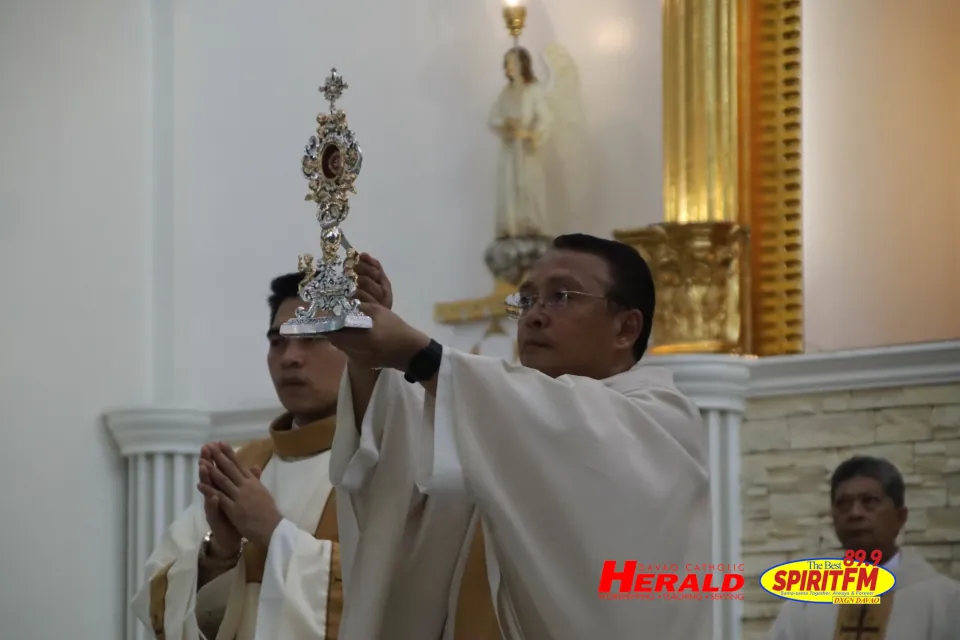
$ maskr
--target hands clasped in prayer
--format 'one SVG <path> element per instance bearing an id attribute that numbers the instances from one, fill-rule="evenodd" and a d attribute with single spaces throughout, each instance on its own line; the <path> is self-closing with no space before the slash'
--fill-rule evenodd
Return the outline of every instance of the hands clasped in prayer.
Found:
<path id="1" fill-rule="evenodd" d="M 273 498 L 260 481 L 261 470 L 256 467 L 248 468 L 239 461 L 233 449 L 223 442 L 205 445 L 202 449 L 199 464 L 199 490 L 204 496 L 204 508 L 208 524 L 211 528 L 211 547 L 215 554 L 224 557 L 235 555 L 239 552 L 242 538 L 247 539 L 266 548 L 275 529 L 282 519 Z"/>

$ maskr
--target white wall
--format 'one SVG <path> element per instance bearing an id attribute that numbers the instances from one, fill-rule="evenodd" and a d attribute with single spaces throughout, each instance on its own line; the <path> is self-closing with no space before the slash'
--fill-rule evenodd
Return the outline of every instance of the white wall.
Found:
<path id="1" fill-rule="evenodd" d="M 496 144 L 485 128 L 486 114 L 502 83 L 501 57 L 509 43 L 496 0 L 456 3 L 440 0 L 366 2 L 117 0 L 5 2 L 0 30 L 2 133 L 0 180 L 0 289 L 5 311 L 0 336 L 0 418 L 6 444 L 0 452 L 4 544 L 0 546 L 0 617 L 4 638 L 121 637 L 123 614 L 123 470 L 97 419 L 101 410 L 118 405 L 156 405 L 214 409 L 274 403 L 264 364 L 265 298 L 270 277 L 295 268 L 297 253 L 317 250 L 317 230 L 299 170 L 301 152 L 323 102 L 316 88 L 335 65 L 352 85 L 343 100 L 366 156 L 348 232 L 354 244 L 379 256 L 395 279 L 400 313 L 441 338 L 456 338 L 453 329 L 431 325 L 434 302 L 488 294 L 491 284 L 481 254 L 492 234 L 493 182 Z M 595 205 L 582 229 L 599 234 L 661 220 L 660 65 L 660 2 L 619 0 L 533 2 L 523 44 L 536 51 L 554 39 L 570 48 L 581 66 L 597 156 L 592 159 Z M 39 601 L 57 615 L 34 615 Z"/>
<path id="2" fill-rule="evenodd" d="M 960 133 L 958 129 L 957 72 L 960 50 L 956 35 L 960 28 L 960 4 L 949 0 L 929 0 L 920 4 L 891 0 L 810 0 L 804 4 L 803 31 L 804 205 L 806 320 L 808 351 L 832 350 L 960 337 L 960 260 L 955 256 L 960 240 Z"/>
<path id="3" fill-rule="evenodd" d="M 0 636 L 14 640 L 45 640 L 70 637 L 120 639 L 124 608 L 120 594 L 124 542 L 122 465 L 98 418 L 105 405 L 148 401 L 148 346 L 144 288 L 150 283 L 144 253 L 147 208 L 146 51 L 146 4 L 119 0 L 12 1 L 4 2 L 0 22 L 0 293 L 3 311 L 0 327 L 0 508 Z"/>
<path id="4" fill-rule="evenodd" d="M 335 65 L 351 86 L 341 103 L 366 155 L 351 215 L 344 228 L 354 245 L 377 255 L 396 280 L 398 310 L 417 325 L 430 329 L 434 302 L 486 295 L 492 285 L 481 256 L 491 238 L 496 141 L 484 126 L 490 106 L 503 83 L 501 59 L 510 42 L 496 1 L 456 3 L 439 0 L 333 3 L 279 0 L 265 10 L 262 1 L 234 0 L 177 4 L 175 87 L 175 198 L 177 215 L 189 228 L 190 285 L 175 302 L 192 311 L 189 333 L 178 345 L 179 400 L 220 408 L 267 401 L 273 396 L 262 364 L 266 315 L 263 299 L 270 275 L 295 268 L 299 251 L 316 251 L 318 234 L 312 208 L 302 200 L 307 187 L 299 171 L 303 144 L 313 131 L 315 114 L 325 106 L 316 88 Z M 581 64 L 593 132 L 601 149 L 594 164 L 598 200 L 585 229 L 607 235 L 614 227 L 641 225 L 661 219 L 659 1 L 600 0 L 590 6 L 566 0 L 530 3 L 529 27 L 522 41 L 536 52 L 556 38 L 570 48 Z M 437 328 L 438 338 L 450 336 L 448 328 Z"/>

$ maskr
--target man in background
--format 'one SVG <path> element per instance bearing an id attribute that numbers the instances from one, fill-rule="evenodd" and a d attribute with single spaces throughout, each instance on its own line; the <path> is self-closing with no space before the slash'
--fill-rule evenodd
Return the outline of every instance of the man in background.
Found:
<path id="1" fill-rule="evenodd" d="M 342 604 L 335 498 L 329 478 L 329 453 L 335 429 L 337 393 L 347 357 L 323 338 L 289 339 L 278 334 L 280 325 L 292 317 L 302 303 L 297 294 L 302 274 L 294 273 L 276 278 L 271 285 L 267 364 L 278 398 L 286 412 L 269 425 L 269 437 L 249 444 L 236 452 L 223 442 L 204 445 L 198 471 L 200 491 L 204 498 L 174 521 L 146 563 L 145 580 L 131 603 L 138 617 L 162 640 L 330 640 L 337 638 Z"/>
<path id="2" fill-rule="evenodd" d="M 831 477 L 831 513 L 837 537 L 845 550 L 865 552 L 868 560 L 875 549 L 882 553 L 881 565 L 895 575 L 896 582 L 893 590 L 883 595 L 879 605 L 855 605 L 813 604 L 788 601 L 783 604 L 772 630 L 771 640 L 954 640 L 960 637 L 960 583 L 936 572 L 916 549 L 899 547 L 897 540 L 908 516 L 905 500 L 905 483 L 898 469 L 886 459 L 857 455 L 841 463 Z"/>

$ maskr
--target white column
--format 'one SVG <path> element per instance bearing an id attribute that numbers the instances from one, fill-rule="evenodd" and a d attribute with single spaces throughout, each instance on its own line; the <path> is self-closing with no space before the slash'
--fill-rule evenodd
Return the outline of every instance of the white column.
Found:
<path id="1" fill-rule="evenodd" d="M 198 455 L 201 447 L 211 436 L 211 415 L 193 411 L 132 409 L 106 413 L 105 422 L 127 463 L 127 515 L 126 592 L 128 602 L 143 581 L 143 567 L 151 552 L 173 520 L 189 506 L 197 494 L 195 487 Z M 127 608 L 126 639 L 147 640 L 153 636 Z"/>
<path id="2" fill-rule="evenodd" d="M 746 405 L 751 365 L 755 359 L 723 355 L 681 355 L 649 357 L 649 364 L 672 369 L 677 387 L 698 405 L 708 432 L 713 536 L 711 564 L 738 564 L 743 562 L 741 544 L 740 427 Z M 714 640 L 741 640 L 742 602 L 738 600 L 719 600 L 714 603 Z"/>

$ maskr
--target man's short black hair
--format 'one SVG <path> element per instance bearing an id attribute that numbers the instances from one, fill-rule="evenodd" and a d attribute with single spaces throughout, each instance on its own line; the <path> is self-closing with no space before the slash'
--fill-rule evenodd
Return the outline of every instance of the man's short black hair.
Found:
<path id="1" fill-rule="evenodd" d="M 834 499 L 840 484 L 855 477 L 864 477 L 876 480 L 881 486 L 886 496 L 890 498 L 897 508 L 902 508 L 905 503 L 905 484 L 902 476 L 897 467 L 886 459 L 868 456 L 854 456 L 841 463 L 834 471 L 831 478 L 831 503 Z"/>
<path id="2" fill-rule="evenodd" d="M 639 310 L 643 316 L 643 326 L 640 334 L 633 346 L 633 355 L 638 362 L 645 353 L 651 333 L 654 316 L 656 299 L 654 282 L 648 264 L 635 248 L 620 242 L 584 234 L 559 235 L 554 241 L 553 245 L 555 249 L 589 254 L 597 256 L 605 260 L 609 266 L 613 281 L 607 295 L 612 302 L 624 308 Z"/>
<path id="3" fill-rule="evenodd" d="M 280 307 L 286 300 L 293 298 L 299 298 L 299 284 L 303 279 L 303 274 L 299 272 L 295 272 L 279 276 L 271 282 L 271 292 L 267 300 L 270 311 L 270 326 L 275 320 Z"/>

